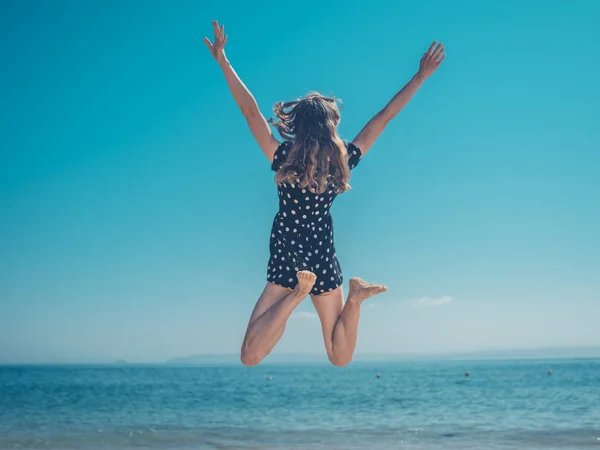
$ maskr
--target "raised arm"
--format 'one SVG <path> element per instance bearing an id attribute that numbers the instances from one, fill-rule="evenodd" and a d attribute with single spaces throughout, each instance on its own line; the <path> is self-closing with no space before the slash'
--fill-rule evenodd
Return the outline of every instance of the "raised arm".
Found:
<path id="1" fill-rule="evenodd" d="M 261 113 L 254 97 L 236 73 L 225 55 L 224 47 L 227 41 L 227 35 L 224 34 L 224 25 L 219 26 L 217 21 L 213 21 L 214 37 L 214 45 L 206 36 L 204 40 L 213 57 L 218 63 L 223 72 L 229 88 L 237 104 L 245 118 L 252 133 L 264 154 L 272 162 L 274 154 L 280 143 L 273 135 L 271 128 Z"/>
<path id="2" fill-rule="evenodd" d="M 373 144 L 388 124 L 400 111 L 406 105 L 423 83 L 437 68 L 441 64 L 445 57 L 443 44 L 434 41 L 427 52 L 423 56 L 421 60 L 419 69 L 416 75 L 398 92 L 394 96 L 383 109 L 376 114 L 365 126 L 354 139 L 352 143 L 360 149 L 363 156 L 369 151 Z"/>

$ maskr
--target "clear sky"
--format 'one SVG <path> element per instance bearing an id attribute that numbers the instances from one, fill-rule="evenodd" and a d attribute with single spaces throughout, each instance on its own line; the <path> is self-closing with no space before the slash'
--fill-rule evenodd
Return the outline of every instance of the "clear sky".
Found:
<path id="1" fill-rule="evenodd" d="M 415 72 L 421 56 L 435 38 L 447 46 L 446 62 L 392 123 L 352 175 L 352 191 L 339 197 L 332 208 L 338 253 L 346 280 L 355 275 L 390 288 L 363 309 L 357 352 L 441 352 L 549 346 L 600 345 L 600 57 L 599 1 L 528 1 L 322 2 L 88 1 L 30 3 L 4 0 L 0 8 L 0 362 L 27 362 L 113 360 L 153 361 L 199 353 L 237 353 L 251 309 L 265 284 L 270 226 L 278 204 L 273 174 L 231 97 L 221 73 L 202 42 L 214 18 L 224 23 L 228 34 L 227 56 L 269 117 L 272 104 L 316 89 L 344 100 L 340 132 L 349 140 Z M 309 299 L 300 306 L 275 352 L 324 353 L 319 325 Z"/>

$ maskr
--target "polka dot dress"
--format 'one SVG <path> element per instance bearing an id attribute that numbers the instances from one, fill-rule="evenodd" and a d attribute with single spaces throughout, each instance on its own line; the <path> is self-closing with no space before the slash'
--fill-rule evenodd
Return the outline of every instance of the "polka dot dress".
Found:
<path id="1" fill-rule="evenodd" d="M 270 239 L 270 257 L 267 270 L 267 281 L 292 289 L 297 285 L 296 271 L 308 270 L 316 274 L 316 282 L 310 294 L 317 295 L 334 290 L 343 283 L 342 271 L 335 252 L 333 223 L 329 210 L 337 194 L 330 188 L 321 194 L 316 194 L 293 184 L 283 183 L 278 186 L 279 210 L 274 219 Z M 285 161 L 293 143 L 285 140 L 275 152 L 271 170 L 277 171 Z M 351 171 L 358 163 L 362 155 L 358 147 L 348 142 L 349 167 Z"/>

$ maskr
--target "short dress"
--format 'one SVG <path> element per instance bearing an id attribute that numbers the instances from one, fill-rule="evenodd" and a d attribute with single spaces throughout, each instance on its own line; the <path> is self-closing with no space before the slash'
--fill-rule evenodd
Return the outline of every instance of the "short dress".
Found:
<path id="1" fill-rule="evenodd" d="M 270 257 L 267 270 L 267 281 L 293 290 L 297 283 L 296 273 L 301 270 L 308 270 L 316 274 L 316 280 L 311 295 L 318 295 L 334 290 L 343 283 L 342 271 L 335 252 L 333 222 L 330 213 L 330 208 L 337 195 L 332 188 L 321 194 L 316 194 L 291 183 L 283 183 L 278 186 L 279 210 L 274 218 L 270 238 Z M 285 161 L 293 143 L 285 140 L 275 152 L 271 169 L 277 172 Z M 349 168 L 354 169 L 362 157 L 360 149 L 351 143 L 346 143 Z"/>

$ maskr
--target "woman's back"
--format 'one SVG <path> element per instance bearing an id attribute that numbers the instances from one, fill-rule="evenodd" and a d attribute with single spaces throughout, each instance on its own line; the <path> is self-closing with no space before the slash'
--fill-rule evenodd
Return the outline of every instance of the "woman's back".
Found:
<path id="1" fill-rule="evenodd" d="M 295 283 L 295 273 L 301 270 L 309 270 L 317 275 L 317 280 L 312 293 L 319 294 L 333 290 L 342 283 L 343 277 L 335 251 L 332 219 L 329 210 L 338 194 L 332 181 L 322 193 L 311 191 L 308 186 L 300 186 L 297 180 L 283 182 L 278 185 L 279 209 L 273 221 L 270 244 L 271 256 L 268 266 L 267 280 L 285 287 Z M 293 141 L 285 141 L 278 148 L 273 158 L 272 169 L 277 172 L 286 162 L 294 145 Z M 346 145 L 347 163 L 348 169 L 353 169 L 359 163 L 361 151 L 351 143 Z"/>

